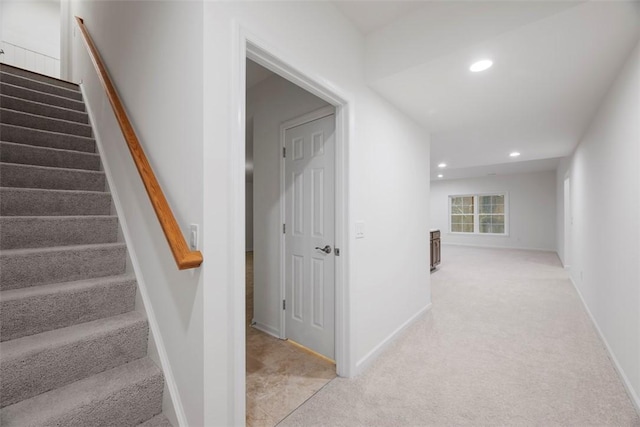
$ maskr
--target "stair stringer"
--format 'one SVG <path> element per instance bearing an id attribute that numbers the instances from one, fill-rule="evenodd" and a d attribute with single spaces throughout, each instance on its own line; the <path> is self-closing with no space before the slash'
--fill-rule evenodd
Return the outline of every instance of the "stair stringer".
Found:
<path id="1" fill-rule="evenodd" d="M 114 180 L 109 165 L 107 157 L 103 155 L 104 151 L 104 146 L 96 125 L 95 114 L 86 92 L 84 84 L 80 82 L 79 86 L 82 93 L 90 124 L 92 128 L 97 150 L 101 160 L 102 169 L 105 173 L 107 190 L 111 195 L 113 205 L 112 209 L 118 217 L 121 236 L 126 245 L 128 254 L 126 271 L 134 273 L 137 281 L 137 288 L 135 310 L 145 313 L 149 326 L 149 334 L 147 356 L 161 367 L 164 375 L 163 412 L 172 424 L 181 427 L 187 427 L 188 423 L 175 379 L 164 344 L 157 319 L 152 306 L 144 276 L 134 248 L 132 239 L 117 188 L 113 184 Z"/>

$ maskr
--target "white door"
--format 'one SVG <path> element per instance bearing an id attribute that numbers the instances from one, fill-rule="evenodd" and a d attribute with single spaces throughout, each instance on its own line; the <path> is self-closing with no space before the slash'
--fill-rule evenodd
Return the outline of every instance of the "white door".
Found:
<path id="1" fill-rule="evenodd" d="M 334 114 L 285 130 L 285 190 L 286 194 L 285 233 L 285 325 L 286 337 L 329 358 L 334 360 L 335 298 L 334 202 L 335 122 Z"/>

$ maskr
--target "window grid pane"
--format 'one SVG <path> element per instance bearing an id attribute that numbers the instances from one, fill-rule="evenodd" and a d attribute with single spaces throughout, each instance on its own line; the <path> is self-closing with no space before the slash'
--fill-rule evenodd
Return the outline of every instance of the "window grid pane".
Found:
<path id="1" fill-rule="evenodd" d="M 451 216 L 450 220 L 451 228 L 451 232 L 462 233 L 499 234 L 505 234 L 506 225 L 505 208 L 505 195 L 480 195 L 478 196 L 450 196 L 451 210 Z M 477 219 L 478 231 L 475 230 L 475 225 Z M 474 203 L 477 202 L 477 210 Z"/>
<path id="2" fill-rule="evenodd" d="M 450 220 L 451 226 L 451 232 L 466 233 L 474 233 L 474 196 L 459 196 L 457 197 L 451 197 L 451 216 Z"/>

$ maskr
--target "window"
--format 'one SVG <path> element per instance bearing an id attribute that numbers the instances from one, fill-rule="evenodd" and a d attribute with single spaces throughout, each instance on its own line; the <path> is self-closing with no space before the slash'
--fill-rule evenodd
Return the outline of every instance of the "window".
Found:
<path id="1" fill-rule="evenodd" d="M 507 213 L 507 194 L 484 194 L 482 195 L 462 195 L 450 196 L 450 233 L 486 234 L 503 235 L 508 234 Z"/>

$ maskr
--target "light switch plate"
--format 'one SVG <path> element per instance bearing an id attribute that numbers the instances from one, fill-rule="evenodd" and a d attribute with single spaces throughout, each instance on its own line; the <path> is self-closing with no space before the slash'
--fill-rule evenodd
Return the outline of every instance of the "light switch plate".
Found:
<path id="1" fill-rule="evenodd" d="M 365 237 L 365 224 L 363 221 L 359 221 L 355 223 L 355 238 L 357 239 L 361 239 Z"/>
<path id="2" fill-rule="evenodd" d="M 190 226 L 189 245 L 191 250 L 196 250 L 198 249 L 199 231 L 199 226 L 196 224 L 191 224 Z"/>

